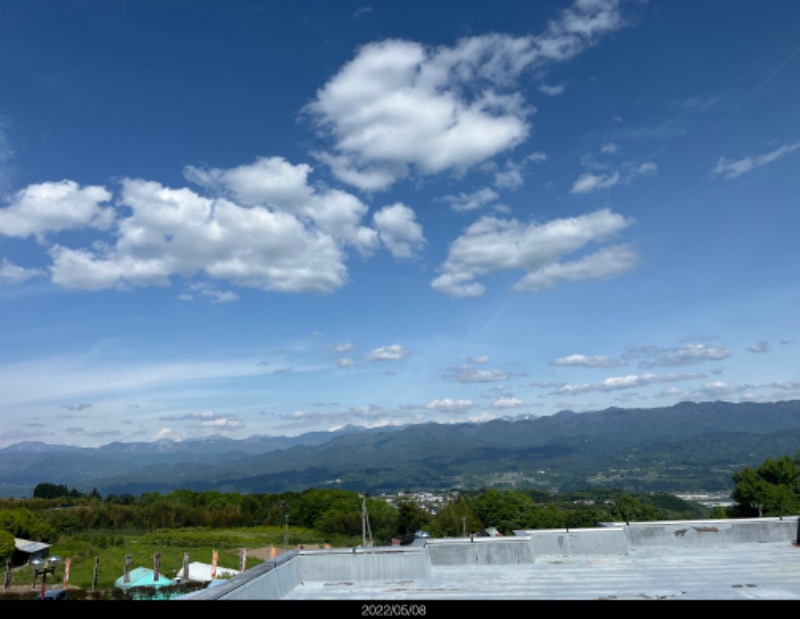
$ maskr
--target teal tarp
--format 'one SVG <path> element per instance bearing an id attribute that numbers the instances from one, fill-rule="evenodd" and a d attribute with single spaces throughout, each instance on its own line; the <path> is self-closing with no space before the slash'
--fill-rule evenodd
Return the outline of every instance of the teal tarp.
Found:
<path id="1" fill-rule="evenodd" d="M 130 571 L 130 583 L 124 583 L 124 575 L 116 580 L 115 586 L 121 588 L 146 587 L 161 587 L 175 585 L 174 581 L 160 574 L 158 580 L 154 579 L 154 570 L 142 567 L 138 567 Z"/>

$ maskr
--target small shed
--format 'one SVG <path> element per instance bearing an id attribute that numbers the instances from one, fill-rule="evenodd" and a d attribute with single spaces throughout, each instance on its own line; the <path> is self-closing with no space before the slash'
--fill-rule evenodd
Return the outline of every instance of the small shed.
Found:
<path id="1" fill-rule="evenodd" d="M 37 558 L 45 559 L 49 554 L 51 546 L 50 544 L 28 540 L 20 538 L 15 538 L 15 548 L 11 562 L 13 566 L 23 565 Z"/>

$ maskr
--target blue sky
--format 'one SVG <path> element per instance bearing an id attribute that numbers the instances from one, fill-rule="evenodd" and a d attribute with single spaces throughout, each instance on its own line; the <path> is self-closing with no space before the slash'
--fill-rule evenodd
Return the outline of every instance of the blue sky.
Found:
<path id="1" fill-rule="evenodd" d="M 800 398 L 798 365 L 800 184 L 800 6 L 795 0 L 690 2 L 683 0 L 553 0 L 546 2 L 248 2 L 8 0 L 0 8 L 0 447 L 27 439 L 94 447 L 116 440 L 295 434 L 344 426 L 464 421 L 606 408 L 667 406 L 684 400 L 771 401 Z"/>

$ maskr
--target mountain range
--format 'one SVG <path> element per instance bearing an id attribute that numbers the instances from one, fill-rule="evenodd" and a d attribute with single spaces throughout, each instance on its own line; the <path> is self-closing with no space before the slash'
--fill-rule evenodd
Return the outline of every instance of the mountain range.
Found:
<path id="1" fill-rule="evenodd" d="M 372 429 L 350 427 L 334 432 L 313 432 L 294 437 L 254 436 L 240 441 L 219 436 L 190 440 L 129 443 L 115 442 L 95 449 L 33 442 L 19 443 L 0 449 L 0 496 L 28 496 L 38 482 L 64 484 L 86 492 L 96 487 L 103 495 L 185 489 L 251 493 L 298 491 L 310 487 L 338 487 L 374 494 L 404 490 L 475 489 L 489 487 L 520 487 L 556 491 L 569 491 L 593 488 L 618 488 L 632 491 L 715 492 L 730 489 L 732 472 L 768 458 L 800 451 L 800 400 L 768 403 L 684 402 L 668 407 L 644 409 L 611 408 L 586 414 L 563 411 L 551 416 L 493 420 L 485 423 L 428 424 Z"/>

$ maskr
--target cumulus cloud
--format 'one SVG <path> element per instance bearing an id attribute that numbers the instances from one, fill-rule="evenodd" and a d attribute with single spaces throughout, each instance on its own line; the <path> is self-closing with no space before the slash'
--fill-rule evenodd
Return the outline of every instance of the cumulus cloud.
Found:
<path id="1" fill-rule="evenodd" d="M 691 380 L 704 377 L 704 374 L 676 374 L 658 375 L 648 373 L 641 375 L 631 375 L 620 377 L 610 377 L 600 382 L 580 385 L 563 385 L 557 389 L 555 393 L 561 395 L 578 395 L 591 392 L 606 392 L 647 386 L 655 383 L 666 382 L 675 382 Z"/>
<path id="2" fill-rule="evenodd" d="M 756 353 L 762 353 L 769 352 L 770 348 L 769 342 L 765 341 L 760 341 L 755 344 L 748 347 L 748 351 Z"/>
<path id="3" fill-rule="evenodd" d="M 603 36 L 624 26 L 617 0 L 578 0 L 549 24 L 548 30 L 537 36 L 518 37 L 496 34 L 464 38 L 452 47 L 428 47 L 412 41 L 389 40 L 368 44 L 319 90 L 306 109 L 321 132 L 331 137 L 334 152 L 320 156 L 339 179 L 365 190 L 384 189 L 413 170 L 422 175 L 467 168 L 512 148 L 527 138 L 530 128 L 527 118 L 532 111 L 514 85 L 522 72 L 574 57 Z"/>
<path id="4" fill-rule="evenodd" d="M 65 287 L 95 290 L 117 287 L 168 285 L 173 274 L 188 277 L 201 272 L 214 279 L 228 281 L 240 286 L 283 292 L 332 292 L 346 283 L 345 254 L 336 239 L 290 213 L 261 206 L 242 207 L 225 198 L 207 198 L 186 188 L 172 189 L 152 181 L 126 179 L 122 181 L 121 203 L 131 208 L 132 214 L 117 222 L 116 245 L 97 245 L 91 249 L 77 249 L 56 245 L 50 249 L 52 282 Z"/>
<path id="5" fill-rule="evenodd" d="M 619 145 L 613 142 L 609 142 L 603 144 L 600 150 L 603 154 L 607 154 L 611 155 L 617 153 L 619 149 Z"/>
<path id="6" fill-rule="evenodd" d="M 395 258 L 410 258 L 426 244 L 421 225 L 415 219 L 415 214 L 412 209 L 399 202 L 392 205 L 384 207 L 373 215 L 373 222 L 381 241 Z"/>
<path id="7" fill-rule="evenodd" d="M 44 271 L 40 269 L 28 268 L 21 267 L 10 262 L 5 257 L 0 265 L 0 283 L 17 284 L 28 280 L 34 277 L 46 275 Z"/>
<path id="8" fill-rule="evenodd" d="M 108 190 L 100 186 L 89 186 L 81 188 L 75 181 L 64 180 L 59 182 L 48 182 L 30 185 L 16 193 L 13 197 L 10 205 L 0 210 L 0 234 L 8 236 L 24 238 L 30 236 L 35 236 L 41 240 L 45 234 L 75 228 L 87 228 L 108 229 L 114 220 L 113 208 L 100 206 L 110 200 L 112 196 Z"/>
<path id="9" fill-rule="evenodd" d="M 477 356 L 469 358 L 468 361 L 471 363 L 487 363 L 490 361 L 490 357 L 487 355 L 483 355 L 481 356 Z"/>
<path id="10" fill-rule="evenodd" d="M 626 365 L 626 361 L 613 359 L 605 356 L 589 356 L 578 354 L 574 354 L 566 357 L 560 358 L 552 362 L 552 365 L 561 366 L 579 366 L 599 368 L 604 368 L 621 366 Z"/>
<path id="11" fill-rule="evenodd" d="M 345 368 L 349 368 L 354 366 L 354 361 L 350 358 L 340 358 L 335 361 L 335 363 L 340 367 Z"/>
<path id="12" fill-rule="evenodd" d="M 346 352 L 352 350 L 355 346 L 349 342 L 344 342 L 346 343 L 337 344 L 330 347 L 331 350 L 335 352 Z"/>
<path id="13" fill-rule="evenodd" d="M 559 262 L 563 256 L 576 252 L 591 243 L 602 242 L 631 224 L 630 220 L 604 209 L 590 214 L 573 218 L 558 219 L 542 224 L 534 223 L 524 224 L 516 220 L 483 217 L 466 229 L 465 233 L 450 244 L 448 257 L 439 270 L 443 273 L 430 283 L 435 289 L 457 297 L 480 296 L 486 288 L 475 278 L 499 271 L 520 270 L 526 273 L 515 285 L 515 290 L 532 292 L 551 286 L 561 281 L 577 281 L 615 276 L 634 268 L 637 254 L 629 247 L 623 245 L 604 248 L 573 262 Z"/>
<path id="14" fill-rule="evenodd" d="M 800 148 L 800 141 L 783 145 L 767 153 L 752 156 L 748 156 L 738 160 L 731 160 L 724 157 L 720 158 L 713 170 L 714 175 L 723 175 L 728 179 L 732 179 L 758 168 L 773 162 L 791 153 Z"/>
<path id="15" fill-rule="evenodd" d="M 377 235 L 375 231 L 359 224 L 369 208 L 351 194 L 335 189 L 318 190 L 309 184 L 308 177 L 314 169 L 307 164 L 293 164 L 280 157 L 262 157 L 251 163 L 228 169 L 204 169 L 191 166 L 184 167 L 184 174 L 188 180 L 233 199 L 242 205 L 267 207 L 273 211 L 291 214 L 313 224 L 316 229 L 342 242 L 353 246 L 363 253 L 368 253 L 377 245 Z"/>
<path id="16" fill-rule="evenodd" d="M 390 361 L 399 360 L 403 358 L 407 355 L 407 351 L 402 345 L 391 345 L 373 349 L 367 356 L 367 359 L 371 361 Z"/>
<path id="17" fill-rule="evenodd" d="M 543 152 L 537 151 L 519 160 L 511 159 L 506 160 L 502 167 L 493 161 L 489 161 L 482 165 L 482 169 L 494 173 L 493 185 L 498 189 L 505 190 L 515 190 L 520 188 L 524 183 L 524 176 L 525 168 L 530 164 L 541 163 L 547 160 L 547 155 Z"/>

